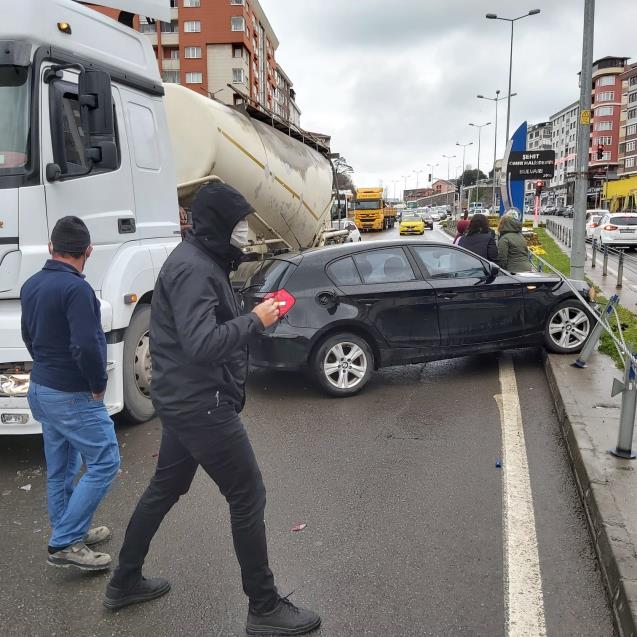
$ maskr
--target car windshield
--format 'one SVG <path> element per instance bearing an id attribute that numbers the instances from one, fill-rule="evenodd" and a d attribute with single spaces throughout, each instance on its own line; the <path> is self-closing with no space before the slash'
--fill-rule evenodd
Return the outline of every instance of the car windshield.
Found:
<path id="1" fill-rule="evenodd" d="M 374 201 L 357 201 L 355 205 L 356 210 L 375 210 L 380 209 L 380 201 L 376 200 Z"/>
<path id="2" fill-rule="evenodd" d="M 407 215 L 403 215 L 402 218 L 403 221 L 412 222 L 416 222 L 421 221 L 421 219 L 418 215 L 414 214 L 411 214 Z"/>
<path id="3" fill-rule="evenodd" d="M 598 215 L 595 215 L 590 218 L 590 222 L 595 224 L 599 223 L 599 222 L 602 217 Z"/>
<path id="4" fill-rule="evenodd" d="M 610 218 L 610 223 L 617 225 L 628 226 L 637 226 L 637 216 L 631 217 L 633 216 L 614 216 Z"/>
<path id="5" fill-rule="evenodd" d="M 10 65 L 0 65 L 0 175 L 21 173 L 28 162 L 29 120 L 30 111 L 29 104 L 30 100 L 28 80 L 29 74 L 29 68 Z"/>

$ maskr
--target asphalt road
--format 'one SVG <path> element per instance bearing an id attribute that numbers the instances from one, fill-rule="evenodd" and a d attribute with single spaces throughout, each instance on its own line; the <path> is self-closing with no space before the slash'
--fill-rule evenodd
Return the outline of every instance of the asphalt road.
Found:
<path id="1" fill-rule="evenodd" d="M 613 636 L 612 620 L 537 350 L 527 350 L 513 354 L 515 391 L 502 380 L 506 356 L 481 356 L 381 371 L 361 395 L 346 400 L 323 397 L 301 374 L 252 373 L 244 417 L 268 487 L 267 521 L 271 562 L 281 592 L 294 592 L 292 600 L 318 609 L 325 621 L 317 636 L 407 636 L 504 635 L 512 606 L 540 604 L 547 635 Z M 200 471 L 189 494 L 178 503 L 160 528 L 147 561 L 146 574 L 168 576 L 174 588 L 166 598 L 111 614 L 100 606 L 107 575 L 86 575 L 45 565 L 47 532 L 43 454 L 39 437 L 0 438 L 0 582 L 0 627 L 6 636 L 243 636 L 246 606 L 231 543 L 226 503 Z M 523 448 L 528 464 L 530 506 L 535 522 L 528 535 L 536 538 L 540 591 L 534 599 L 523 590 L 520 601 L 506 596 L 510 580 L 528 566 L 512 559 L 510 538 L 517 520 L 503 504 L 512 494 L 514 451 L 504 450 L 502 432 L 519 404 Z M 96 516 L 96 522 L 109 524 L 116 534 L 107 549 L 116 554 L 131 510 L 153 471 L 161 427 L 154 421 L 141 426 L 118 425 L 124 470 Z M 297 534 L 290 528 L 301 521 L 308 526 Z M 509 635 L 531 635 L 509 625 Z M 424 236 L 443 239 L 440 229 Z M 504 469 L 495 466 L 504 457 Z"/>

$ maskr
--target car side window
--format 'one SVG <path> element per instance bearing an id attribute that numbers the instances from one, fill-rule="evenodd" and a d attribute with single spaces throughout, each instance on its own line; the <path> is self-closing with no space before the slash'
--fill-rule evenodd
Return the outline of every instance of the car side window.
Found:
<path id="1" fill-rule="evenodd" d="M 390 248 L 370 251 L 355 255 L 354 258 L 357 268 L 365 284 L 395 283 L 415 280 L 416 277 L 404 251 L 400 248 Z"/>
<path id="2" fill-rule="evenodd" d="M 413 247 L 414 251 L 426 270 L 429 278 L 478 278 L 483 277 L 486 273 L 484 263 L 479 259 L 460 250 L 446 247 L 422 246 L 424 247 Z"/>
<path id="3" fill-rule="evenodd" d="M 362 282 L 353 260 L 350 256 L 346 258 L 343 258 L 329 264 L 327 268 L 327 273 L 330 279 L 337 285 L 360 285 Z"/>

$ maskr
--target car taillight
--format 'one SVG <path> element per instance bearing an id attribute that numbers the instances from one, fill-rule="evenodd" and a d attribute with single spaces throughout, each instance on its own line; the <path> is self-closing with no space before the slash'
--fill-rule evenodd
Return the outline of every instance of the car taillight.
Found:
<path id="1" fill-rule="evenodd" d="M 603 229 L 606 231 L 613 231 L 618 229 L 618 226 L 610 224 L 606 224 Z"/>
<path id="2" fill-rule="evenodd" d="M 284 289 L 268 293 L 265 295 L 263 300 L 273 299 L 279 303 L 279 316 L 282 317 L 290 311 L 295 304 L 296 300 L 291 294 Z"/>
<path id="3" fill-rule="evenodd" d="M 596 223 L 592 223 L 591 226 L 593 228 L 595 228 L 599 226 L 600 225 Z"/>

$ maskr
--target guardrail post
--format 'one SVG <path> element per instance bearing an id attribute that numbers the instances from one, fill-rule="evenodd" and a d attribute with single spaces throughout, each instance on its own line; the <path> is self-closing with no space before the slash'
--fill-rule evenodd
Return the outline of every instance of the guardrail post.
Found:
<path id="1" fill-rule="evenodd" d="M 608 264 L 608 246 L 604 246 L 603 253 L 603 267 L 602 276 L 607 276 Z"/>
<path id="2" fill-rule="evenodd" d="M 594 268 L 596 267 L 596 261 L 597 243 L 595 239 L 593 239 L 592 244 L 592 258 L 591 267 Z"/>
<path id="3" fill-rule="evenodd" d="M 619 251 L 618 274 L 616 288 L 622 288 L 623 282 L 623 276 L 624 258 L 624 254 L 623 250 Z"/>
<path id="4" fill-rule="evenodd" d="M 624 383 L 616 379 L 613 382 L 612 396 L 622 393 L 619 429 L 616 449 L 609 450 L 611 454 L 617 457 L 625 459 L 635 459 L 636 454 L 632 452 L 632 447 L 635 418 L 637 403 L 637 372 L 632 357 L 626 353 L 625 362 L 625 366 Z"/>
<path id="5" fill-rule="evenodd" d="M 586 368 L 588 359 L 595 349 L 605 327 L 601 321 L 597 321 L 582 349 L 577 360 L 573 363 L 572 367 L 582 368 Z M 607 322 L 614 308 L 619 302 L 619 296 L 616 294 L 611 296 L 600 316 L 603 319 Z"/>

